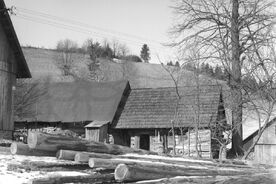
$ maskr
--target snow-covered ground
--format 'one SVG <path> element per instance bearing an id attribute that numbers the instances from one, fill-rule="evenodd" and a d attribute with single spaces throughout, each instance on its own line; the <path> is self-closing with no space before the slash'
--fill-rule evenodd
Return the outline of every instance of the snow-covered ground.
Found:
<path id="1" fill-rule="evenodd" d="M 63 161 L 58 160 L 57 161 L 55 157 L 36 157 L 32 156 L 12 155 L 2 155 L 0 152 L 0 184 L 21 184 L 28 183 L 31 179 L 48 176 L 55 175 L 65 176 L 86 175 L 85 173 L 72 171 L 57 171 L 53 172 L 35 171 L 28 171 L 21 169 L 17 169 L 13 171 L 9 171 L 8 168 L 8 164 L 19 164 L 23 162 L 24 161 L 37 161 L 52 162 L 57 163 Z"/>

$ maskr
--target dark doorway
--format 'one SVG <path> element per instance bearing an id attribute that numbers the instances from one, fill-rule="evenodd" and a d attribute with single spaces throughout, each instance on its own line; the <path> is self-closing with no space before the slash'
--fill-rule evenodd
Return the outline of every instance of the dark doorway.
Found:
<path id="1" fill-rule="evenodd" d="M 150 148 L 150 139 L 149 135 L 143 134 L 144 135 L 140 135 L 140 149 L 149 150 Z"/>

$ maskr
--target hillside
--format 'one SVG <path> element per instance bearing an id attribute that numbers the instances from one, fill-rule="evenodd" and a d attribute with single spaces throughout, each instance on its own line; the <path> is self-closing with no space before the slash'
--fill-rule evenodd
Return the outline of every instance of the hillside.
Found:
<path id="1" fill-rule="evenodd" d="M 100 69 L 102 73 L 103 77 L 103 81 L 112 81 L 125 79 L 129 80 L 132 88 L 147 88 L 168 87 L 175 86 L 170 76 L 166 70 L 159 64 L 142 63 L 130 62 L 124 63 L 116 62 L 104 59 L 100 59 Z M 63 76 L 61 70 L 57 67 L 57 63 L 63 53 L 54 50 L 50 50 L 37 48 L 29 48 L 23 47 L 23 51 L 32 75 L 34 79 L 50 77 L 55 81 L 71 81 L 72 78 Z M 89 56 L 83 54 L 75 53 L 71 55 L 74 63 L 75 68 L 78 72 L 83 73 L 88 72 L 87 64 L 89 61 Z M 196 78 L 194 73 L 186 70 L 181 73 L 179 84 L 187 86 L 195 85 L 195 80 Z M 214 85 L 223 82 L 201 75 L 200 78 L 200 84 L 210 84 Z"/>

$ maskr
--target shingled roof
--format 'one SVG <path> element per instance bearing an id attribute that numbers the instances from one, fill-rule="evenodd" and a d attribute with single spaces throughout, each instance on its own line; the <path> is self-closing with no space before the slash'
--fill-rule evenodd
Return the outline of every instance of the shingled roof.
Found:
<path id="1" fill-rule="evenodd" d="M 175 88 L 171 87 L 166 88 L 159 88 L 151 89 L 153 88 L 135 89 L 131 90 L 129 97 L 119 118 L 117 118 L 118 121 L 113 122 L 113 128 L 118 129 L 128 129 L 151 128 L 171 128 L 171 120 L 173 120 L 176 104 L 176 93 Z M 197 106 L 197 99 L 199 99 L 200 108 L 199 117 L 200 127 L 207 127 L 211 123 L 216 121 L 220 103 L 222 99 L 221 92 L 221 87 L 218 85 L 210 85 L 206 86 L 200 86 L 199 91 L 199 98 L 197 98 L 197 89 L 195 86 L 183 87 L 179 88 L 179 91 L 181 98 L 179 105 L 179 113 L 180 125 L 174 125 L 177 127 L 192 127 L 195 125 Z"/>
<path id="2" fill-rule="evenodd" d="M 32 117 L 17 117 L 16 121 L 19 122 L 23 121 L 32 122 L 74 122 L 91 121 L 95 120 L 100 121 L 107 121 L 111 122 L 117 110 L 123 96 L 130 89 L 128 81 L 121 81 L 100 83 L 94 82 L 77 81 L 75 82 L 51 83 L 45 83 L 46 89 L 47 90 L 46 95 L 43 95 L 36 104 L 32 105 L 34 109 L 35 107 L 36 115 Z"/>

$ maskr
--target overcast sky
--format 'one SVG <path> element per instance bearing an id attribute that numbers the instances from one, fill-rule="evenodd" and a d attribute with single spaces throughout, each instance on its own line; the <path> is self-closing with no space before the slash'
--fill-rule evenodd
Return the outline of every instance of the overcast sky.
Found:
<path id="1" fill-rule="evenodd" d="M 169 38 L 168 33 L 169 29 L 172 25 L 173 15 L 172 10 L 169 6 L 173 5 L 171 0 L 5 0 L 7 7 L 16 6 L 15 14 L 11 16 L 13 23 L 21 45 L 28 45 L 49 48 L 55 48 L 57 41 L 63 39 L 68 38 L 77 41 L 80 47 L 85 39 L 91 38 L 100 42 L 105 38 L 109 40 L 116 39 L 125 44 L 129 47 L 133 54 L 139 55 L 143 43 L 148 44 L 151 52 L 152 62 L 157 62 L 156 55 L 157 53 L 166 63 L 173 54 L 172 49 L 162 46 L 162 43 L 169 43 Z"/>

